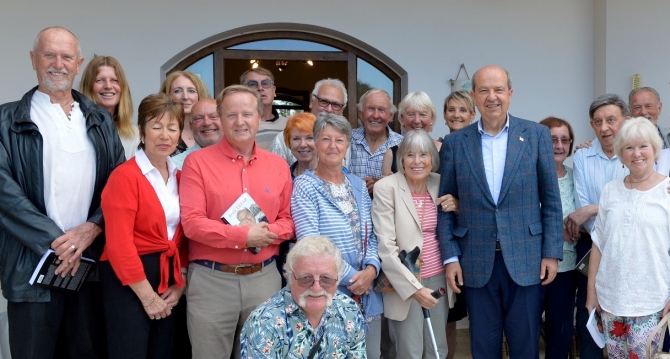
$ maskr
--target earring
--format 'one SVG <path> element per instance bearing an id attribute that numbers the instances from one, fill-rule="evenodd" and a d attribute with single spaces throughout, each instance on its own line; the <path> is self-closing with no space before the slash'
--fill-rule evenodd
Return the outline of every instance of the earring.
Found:
<path id="1" fill-rule="evenodd" d="M 141 139 L 141 143 L 144 144 L 144 139 Z"/>

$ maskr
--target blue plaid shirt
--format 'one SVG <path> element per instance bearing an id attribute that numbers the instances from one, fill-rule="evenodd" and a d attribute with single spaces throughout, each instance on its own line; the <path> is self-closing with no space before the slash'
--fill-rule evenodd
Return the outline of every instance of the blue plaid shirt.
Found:
<path id="1" fill-rule="evenodd" d="M 387 126 L 387 131 L 389 135 L 387 141 L 383 144 L 372 154 L 368 144 L 365 138 L 364 127 L 357 128 L 352 131 L 351 158 L 348 168 L 350 173 L 359 177 L 363 178 L 371 176 L 375 178 L 381 178 L 382 174 L 382 165 L 384 155 L 388 149 L 399 144 L 402 140 L 403 136 L 393 132 L 389 126 Z"/>

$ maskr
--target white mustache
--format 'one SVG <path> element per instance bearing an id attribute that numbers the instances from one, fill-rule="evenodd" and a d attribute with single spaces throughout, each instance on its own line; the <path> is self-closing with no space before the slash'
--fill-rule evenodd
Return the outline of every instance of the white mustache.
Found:
<path id="1" fill-rule="evenodd" d="M 333 296 L 327 292 L 323 289 L 317 292 L 313 291 L 310 289 L 308 289 L 300 295 L 299 299 L 298 304 L 301 308 L 306 306 L 306 300 L 308 296 L 325 296 L 327 301 L 326 305 L 329 306 L 333 303 L 332 302 Z"/>

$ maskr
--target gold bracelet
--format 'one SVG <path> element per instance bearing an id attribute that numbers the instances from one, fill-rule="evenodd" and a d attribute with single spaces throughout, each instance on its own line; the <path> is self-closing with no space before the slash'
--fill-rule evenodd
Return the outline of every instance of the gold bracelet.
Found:
<path id="1" fill-rule="evenodd" d="M 154 291 L 154 296 L 151 300 L 147 305 L 143 305 L 144 308 L 148 307 L 153 304 L 153 303 L 157 297 L 157 293 L 155 292 Z"/>

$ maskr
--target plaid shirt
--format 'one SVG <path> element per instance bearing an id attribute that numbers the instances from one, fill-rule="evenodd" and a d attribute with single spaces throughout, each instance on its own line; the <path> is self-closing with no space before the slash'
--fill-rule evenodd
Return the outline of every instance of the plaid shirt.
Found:
<path id="1" fill-rule="evenodd" d="M 380 178 L 382 174 L 382 163 L 385 152 L 390 148 L 399 144 L 402 140 L 403 136 L 393 132 L 389 126 L 386 127 L 389 135 L 387 141 L 378 148 L 375 153 L 371 153 L 370 148 L 365 138 L 364 127 L 354 129 L 352 132 L 351 159 L 348 168 L 349 172 L 361 178 L 371 176 L 375 178 Z"/>

